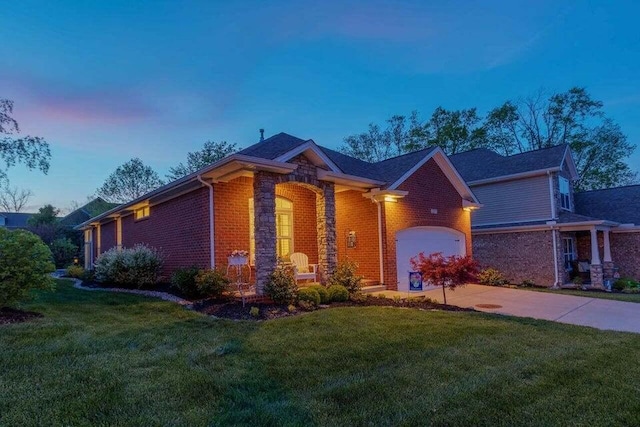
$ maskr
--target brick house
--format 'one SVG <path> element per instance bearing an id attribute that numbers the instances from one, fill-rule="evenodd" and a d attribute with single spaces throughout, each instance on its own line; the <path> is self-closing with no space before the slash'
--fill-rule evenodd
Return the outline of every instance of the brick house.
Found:
<path id="1" fill-rule="evenodd" d="M 366 280 L 386 285 L 390 289 L 408 289 L 409 259 L 419 253 L 471 254 L 470 210 L 479 207 L 478 201 L 440 148 L 430 148 L 377 163 L 369 163 L 281 132 L 196 172 L 157 189 L 129 203 L 119 206 L 80 224 L 77 228 L 85 232 L 86 268 L 103 252 L 114 247 L 130 247 L 140 242 L 161 249 L 165 259 L 164 275 L 168 277 L 176 268 L 194 266 L 202 268 L 227 267 L 229 254 L 234 250 L 248 250 L 258 293 L 262 292 L 265 281 L 274 268 L 278 257 L 285 259 L 293 252 L 304 252 L 312 263 L 319 265 L 320 280 L 325 281 L 341 260 L 350 259 L 358 262 L 359 272 Z"/>
<path id="2" fill-rule="evenodd" d="M 498 268 L 514 284 L 528 279 L 541 286 L 559 286 L 571 282 L 577 275 L 595 287 L 602 287 L 604 283 L 618 275 L 640 278 L 640 186 L 579 193 L 574 192 L 573 183 L 578 177 L 571 151 L 568 146 L 563 145 L 510 156 L 502 156 L 490 150 L 478 149 L 453 155 L 450 159 L 484 207 L 472 214 L 473 255 L 483 266 Z"/>

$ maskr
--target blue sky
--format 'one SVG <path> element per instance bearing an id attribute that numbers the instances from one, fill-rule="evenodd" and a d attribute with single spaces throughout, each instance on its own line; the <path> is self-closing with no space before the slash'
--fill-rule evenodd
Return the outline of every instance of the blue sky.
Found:
<path id="1" fill-rule="evenodd" d="M 364 130 L 370 122 L 383 122 L 388 116 L 419 110 L 425 119 L 438 105 L 450 109 L 477 107 L 481 114 L 506 100 L 526 96 L 541 88 L 561 92 L 573 86 L 585 86 L 594 98 L 604 101 L 607 114 L 618 122 L 633 143 L 640 142 L 640 33 L 637 29 L 640 3 L 631 1 L 504 1 L 466 2 L 418 1 L 309 2 L 305 1 L 240 2 L 114 1 L 14 2 L 0 12 L 0 97 L 15 100 L 15 114 L 25 134 L 43 136 L 51 143 L 53 156 L 49 175 L 13 168 L 9 173 L 13 184 L 33 190 L 32 209 L 49 202 L 64 209 L 73 200 L 84 201 L 118 165 L 137 155 L 162 174 L 208 140 L 227 140 L 245 147 L 258 140 L 258 129 L 264 127 L 267 135 L 284 131 L 337 149 L 344 136 Z M 640 171 L 640 151 L 629 162 Z"/>

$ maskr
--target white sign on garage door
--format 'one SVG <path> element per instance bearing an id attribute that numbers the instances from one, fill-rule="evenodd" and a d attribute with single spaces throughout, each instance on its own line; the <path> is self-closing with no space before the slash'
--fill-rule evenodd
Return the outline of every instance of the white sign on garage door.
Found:
<path id="1" fill-rule="evenodd" d="M 422 252 L 426 255 L 437 252 L 442 252 L 444 256 L 457 255 L 466 255 L 465 234 L 453 229 L 442 227 L 413 227 L 396 232 L 397 275 L 398 285 L 398 291 L 408 291 L 409 285 L 409 272 L 413 270 L 411 266 L 410 259 Z"/>

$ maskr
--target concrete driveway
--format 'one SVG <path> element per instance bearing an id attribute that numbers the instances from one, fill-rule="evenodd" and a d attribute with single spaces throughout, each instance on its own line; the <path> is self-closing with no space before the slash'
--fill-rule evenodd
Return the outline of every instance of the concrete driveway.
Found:
<path id="1" fill-rule="evenodd" d="M 452 291 L 447 291 L 447 303 L 463 307 L 470 307 L 480 311 L 524 317 L 528 317 L 602 329 L 640 333 L 640 303 L 634 303 L 550 293 L 477 285 L 467 285 Z M 442 289 L 438 288 L 418 293 L 411 293 L 412 296 L 423 295 L 443 303 Z M 406 292 L 385 291 L 380 293 L 389 296 L 407 296 Z"/>

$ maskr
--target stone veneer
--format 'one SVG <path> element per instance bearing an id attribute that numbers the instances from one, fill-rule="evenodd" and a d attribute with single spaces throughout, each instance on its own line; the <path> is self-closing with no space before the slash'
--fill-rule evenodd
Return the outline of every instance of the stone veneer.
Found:
<path id="1" fill-rule="evenodd" d="M 287 175 L 281 175 L 264 172 L 256 172 L 254 176 L 254 200 L 256 271 L 256 288 L 258 294 L 262 294 L 269 276 L 273 271 L 276 265 L 276 252 L 275 196 L 277 184 L 288 183 L 300 185 L 311 190 L 316 193 L 316 204 L 318 255 L 321 282 L 326 282 L 337 266 L 336 214 L 335 209 L 335 191 L 333 183 L 318 181 L 317 176 L 317 167 L 310 162 L 306 157 L 300 155 L 288 161 L 298 165 L 298 169 Z"/>
<path id="2" fill-rule="evenodd" d="M 273 271 L 276 265 L 276 235 L 275 212 L 275 193 L 276 177 L 274 174 L 263 172 L 255 172 L 253 184 L 254 192 L 255 255 L 256 275 L 256 290 L 259 295 L 263 293 L 264 285 Z"/>

